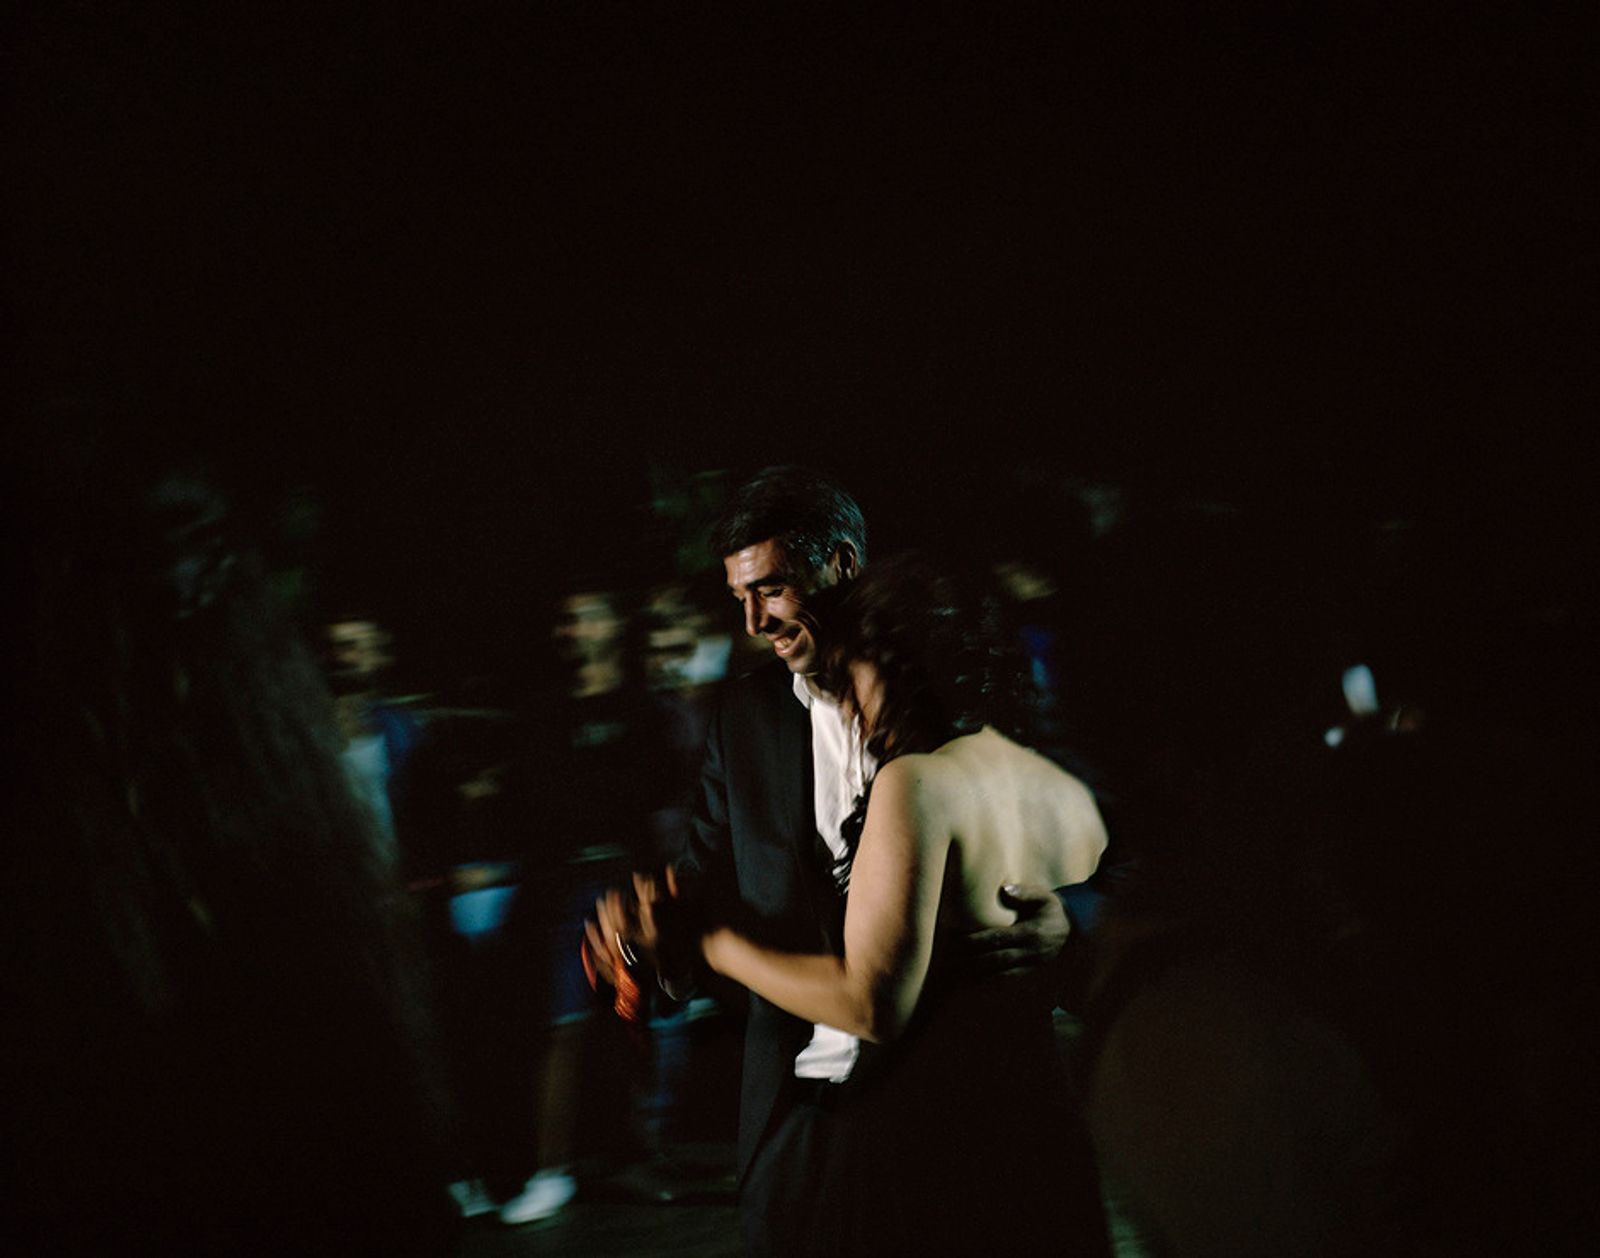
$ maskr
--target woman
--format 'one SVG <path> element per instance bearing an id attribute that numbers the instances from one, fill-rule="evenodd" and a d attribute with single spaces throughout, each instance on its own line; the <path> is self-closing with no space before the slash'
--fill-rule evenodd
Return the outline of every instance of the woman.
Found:
<path id="1" fill-rule="evenodd" d="M 1107 839 L 1093 798 L 1081 782 L 1016 740 L 1026 714 L 1020 670 L 983 615 L 959 598 L 953 582 L 917 556 L 883 561 L 854 581 L 827 620 L 828 636 L 818 683 L 854 713 L 878 770 L 845 833 L 851 854 L 834 872 L 846 902 L 843 955 L 799 955 L 771 949 L 723 924 L 674 921 L 682 907 L 653 901 L 647 883 L 640 898 L 668 939 L 691 931 L 708 966 L 801 1018 L 842 1029 L 862 1039 L 863 1051 L 847 1081 L 808 1088 L 819 1115 L 803 1137 L 816 1143 L 811 1182 L 793 1185 L 806 1236 L 796 1238 L 796 1252 L 980 1252 L 1002 1234 L 1010 1245 L 1027 1237 L 1058 1245 L 1073 1208 L 1064 1201 L 1070 1178 L 1064 1159 L 1074 1131 L 1057 1091 L 1049 996 L 1038 985 L 964 977 L 953 963 L 961 936 L 1013 921 L 995 893 L 1002 884 L 1024 881 L 1059 887 L 1091 876 Z M 1079 1180 L 1098 1230 L 1092 1177 Z"/>

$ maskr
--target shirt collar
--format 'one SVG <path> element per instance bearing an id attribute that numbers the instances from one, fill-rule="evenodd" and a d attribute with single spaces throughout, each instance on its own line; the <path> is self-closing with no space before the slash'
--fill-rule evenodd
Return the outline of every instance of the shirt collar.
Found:
<path id="1" fill-rule="evenodd" d="M 819 702 L 830 708 L 839 707 L 829 696 L 819 691 L 806 675 L 797 673 L 792 675 L 795 696 L 809 712 L 815 703 Z"/>

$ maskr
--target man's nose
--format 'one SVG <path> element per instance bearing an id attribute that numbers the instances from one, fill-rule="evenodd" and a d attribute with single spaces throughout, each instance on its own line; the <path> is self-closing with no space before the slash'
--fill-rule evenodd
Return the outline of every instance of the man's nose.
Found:
<path id="1" fill-rule="evenodd" d="M 766 603 L 756 595 L 752 594 L 748 599 L 744 600 L 744 631 L 752 637 L 760 637 L 771 629 L 778 627 L 778 619 L 766 609 Z"/>

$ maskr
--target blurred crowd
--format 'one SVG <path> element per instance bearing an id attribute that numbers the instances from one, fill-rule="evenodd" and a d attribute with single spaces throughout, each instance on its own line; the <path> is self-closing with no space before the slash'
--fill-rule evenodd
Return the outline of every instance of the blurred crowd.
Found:
<path id="1" fill-rule="evenodd" d="M 526 675 L 499 683 L 464 660 L 413 668 L 404 626 L 419 591 L 278 561 L 283 541 L 204 469 L 79 452 L 17 499 L 11 766 L 16 781 L 5 917 L 11 1233 L 52 1251 L 235 1252 L 245 1234 L 265 1252 L 440 1252 L 464 1217 L 494 1212 L 511 1225 L 556 1214 L 594 1171 L 631 1168 L 646 1199 L 672 1198 L 675 1147 L 730 1136 L 736 1084 L 718 1038 L 737 1034 L 737 988 L 676 1006 L 649 985 L 625 998 L 585 972 L 582 924 L 599 892 L 677 851 L 694 802 L 704 730 L 721 684 L 755 662 L 714 566 L 667 560 L 645 579 L 595 566 L 541 573 Z M 1462 1252 L 1533 1210 L 1490 1208 L 1515 1192 L 1549 1222 L 1548 1253 L 1588 1228 L 1583 1171 L 1594 1167 L 1587 1022 L 1594 997 L 1584 893 L 1595 885 L 1581 787 L 1595 750 L 1594 578 L 1539 518 L 1472 513 L 1349 521 L 1340 532 L 1233 504 L 1022 474 L 962 506 L 947 561 L 986 573 L 1032 663 L 1045 750 L 1095 789 L 1112 836 L 1104 936 L 1081 986 L 1085 1086 L 1104 1168 L 1136 1205 L 1154 1246 L 1199 1253 L 1257 1209 L 1263 1252 L 1315 1252 L 1300 1233 L 1357 1209 L 1298 1166 L 1301 1156 L 1334 1158 L 1349 1202 L 1410 1191 L 1449 1206 L 1411 1252 Z M 1240 1083 L 1233 1053 L 1274 1054 L 1293 1040 L 1280 1100 L 1228 1128 L 1214 1099 Z M 1212 1180 L 1258 1176 L 1235 1200 Z"/>

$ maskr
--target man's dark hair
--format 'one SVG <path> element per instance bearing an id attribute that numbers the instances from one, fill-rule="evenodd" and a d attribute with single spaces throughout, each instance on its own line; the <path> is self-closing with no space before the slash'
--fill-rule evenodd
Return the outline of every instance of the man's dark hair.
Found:
<path id="1" fill-rule="evenodd" d="M 770 539 L 778 541 L 791 565 L 803 565 L 812 572 L 822 568 L 842 541 L 855 548 L 858 565 L 866 562 L 866 528 L 863 513 L 853 497 L 836 481 L 824 474 L 795 464 L 766 467 L 736 490 L 731 503 L 711 529 L 710 542 L 718 558 Z"/>

